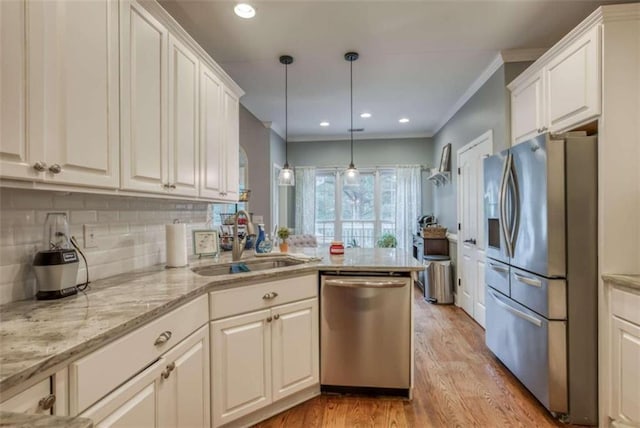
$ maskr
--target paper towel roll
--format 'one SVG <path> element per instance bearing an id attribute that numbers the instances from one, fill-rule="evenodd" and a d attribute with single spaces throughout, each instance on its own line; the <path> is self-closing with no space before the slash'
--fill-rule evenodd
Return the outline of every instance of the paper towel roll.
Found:
<path id="1" fill-rule="evenodd" d="M 166 245 L 167 267 L 182 267 L 187 265 L 187 252 L 186 229 L 186 224 L 168 224 L 166 227 Z"/>

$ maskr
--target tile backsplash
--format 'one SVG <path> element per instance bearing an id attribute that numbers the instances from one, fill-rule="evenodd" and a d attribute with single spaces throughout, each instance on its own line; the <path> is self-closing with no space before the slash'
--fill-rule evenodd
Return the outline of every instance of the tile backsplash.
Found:
<path id="1" fill-rule="evenodd" d="M 48 212 L 67 212 L 70 231 L 88 260 L 90 279 L 94 280 L 165 262 L 165 225 L 176 219 L 187 224 L 188 253 L 192 254 L 191 229 L 205 228 L 208 212 L 208 204 L 134 197 L 124 197 L 16 189 L 0 188 L 0 304 L 34 297 L 36 290 L 36 282 L 31 263 L 36 252 L 41 249 L 44 220 Z M 86 223 L 95 226 L 97 248 L 84 249 L 83 228 Z M 77 281 L 78 285 L 85 280 L 85 265 L 81 259 Z"/>

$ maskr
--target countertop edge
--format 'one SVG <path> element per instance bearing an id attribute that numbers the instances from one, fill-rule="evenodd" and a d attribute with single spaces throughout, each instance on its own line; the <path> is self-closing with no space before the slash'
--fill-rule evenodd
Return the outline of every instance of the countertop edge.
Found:
<path id="1" fill-rule="evenodd" d="M 41 415 L 28 414 L 11 412 L 0 411 L 0 427 L 6 427 L 53 428 L 93 428 L 94 426 L 92 419 L 74 416 L 57 416 L 45 414 Z"/>
<path id="2" fill-rule="evenodd" d="M 610 283 L 614 285 L 632 289 L 636 291 L 640 292 L 640 274 L 603 274 L 602 277 L 603 281 Z"/>

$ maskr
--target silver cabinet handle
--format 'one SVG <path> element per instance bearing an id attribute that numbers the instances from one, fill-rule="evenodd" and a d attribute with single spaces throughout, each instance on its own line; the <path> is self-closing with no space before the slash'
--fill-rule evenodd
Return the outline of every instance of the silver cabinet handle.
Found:
<path id="1" fill-rule="evenodd" d="M 62 170 L 61 166 L 58 164 L 53 164 L 48 168 L 51 173 L 55 174 L 59 174 Z"/>
<path id="2" fill-rule="evenodd" d="M 56 400 L 56 396 L 53 394 L 51 394 L 47 396 L 39 400 L 38 407 L 43 410 L 48 410 L 52 409 L 54 404 Z"/>
<path id="3" fill-rule="evenodd" d="M 514 272 L 514 276 L 519 282 L 532 286 L 540 288 L 542 287 L 542 283 L 540 280 L 526 277 L 518 274 Z"/>
<path id="4" fill-rule="evenodd" d="M 164 331 L 164 332 L 160 334 L 158 338 L 155 340 L 154 345 L 159 346 L 157 345 L 161 345 L 165 343 L 171 338 L 172 334 L 172 332 L 170 331 Z"/>
<path id="5" fill-rule="evenodd" d="M 269 292 L 264 295 L 263 294 L 263 299 L 266 300 L 270 300 L 276 298 L 278 295 L 278 293 L 274 292 Z"/>
<path id="6" fill-rule="evenodd" d="M 270 316 L 266 318 L 267 323 L 268 322 L 272 322 L 272 317 Z"/>
<path id="7" fill-rule="evenodd" d="M 493 263 L 488 263 L 490 268 L 495 271 L 503 273 L 507 273 L 508 271 L 508 269 L 504 267 L 497 265 Z"/>
<path id="8" fill-rule="evenodd" d="M 46 170 L 46 164 L 47 163 L 38 161 L 33 166 L 33 167 L 36 171 L 41 172 Z"/>
<path id="9" fill-rule="evenodd" d="M 166 369 L 162 372 L 161 377 L 164 379 L 168 379 L 171 373 L 175 368 L 176 366 L 174 361 L 166 366 Z"/>
<path id="10" fill-rule="evenodd" d="M 275 319 L 273 320 L 278 320 L 280 318 L 280 314 L 275 314 L 273 318 Z"/>
<path id="11" fill-rule="evenodd" d="M 176 185 L 175 184 L 171 184 L 168 183 L 164 184 L 161 186 L 165 189 L 172 189 L 170 190 L 176 189 Z"/>

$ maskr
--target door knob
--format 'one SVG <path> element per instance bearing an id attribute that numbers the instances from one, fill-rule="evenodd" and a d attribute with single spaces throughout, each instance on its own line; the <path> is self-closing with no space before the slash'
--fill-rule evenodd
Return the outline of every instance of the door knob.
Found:
<path id="1" fill-rule="evenodd" d="M 41 399 L 38 404 L 40 409 L 45 410 L 49 410 L 54 407 L 53 406 L 56 400 L 56 396 L 53 394 L 48 395 L 48 396 Z"/>
<path id="2" fill-rule="evenodd" d="M 172 362 L 166 366 L 166 368 L 162 373 L 161 375 L 163 379 L 168 379 L 171 373 L 175 368 L 175 362 Z"/>

